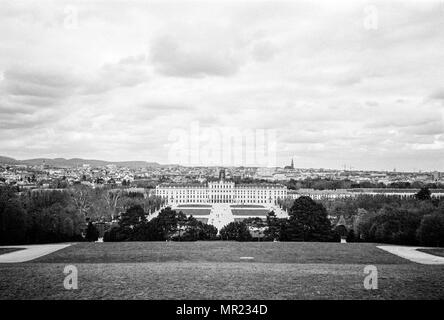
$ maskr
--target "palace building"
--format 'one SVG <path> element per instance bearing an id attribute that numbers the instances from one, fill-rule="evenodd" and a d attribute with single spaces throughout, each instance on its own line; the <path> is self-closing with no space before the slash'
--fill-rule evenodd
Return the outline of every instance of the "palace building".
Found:
<path id="1" fill-rule="evenodd" d="M 223 168 L 219 174 L 219 181 L 211 181 L 206 184 L 161 184 L 156 187 L 156 195 L 165 199 L 168 204 L 202 204 L 219 203 L 242 204 L 252 204 L 275 205 L 277 204 L 278 199 L 283 199 L 287 197 L 287 187 L 280 184 L 270 184 L 266 183 L 254 184 L 240 184 L 236 185 L 233 181 L 230 181 L 225 178 L 225 171 Z"/>

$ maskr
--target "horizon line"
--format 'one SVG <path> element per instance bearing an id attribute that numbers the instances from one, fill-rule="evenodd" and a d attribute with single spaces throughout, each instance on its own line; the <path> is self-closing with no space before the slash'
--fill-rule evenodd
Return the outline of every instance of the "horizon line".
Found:
<path id="1" fill-rule="evenodd" d="M 70 158 L 62 157 L 57 157 L 53 158 L 40 156 L 41 157 L 25 158 L 21 159 L 9 156 L 0 155 L 0 157 L 12 159 L 16 161 L 45 160 L 73 160 L 94 161 L 98 161 L 114 163 L 133 162 L 143 162 L 156 164 L 162 166 L 190 167 L 191 168 L 196 167 L 219 168 L 270 168 L 268 169 L 277 168 L 284 168 L 288 165 L 276 166 L 258 166 L 236 165 L 206 165 L 202 164 L 196 165 L 176 164 L 166 163 L 161 163 L 156 161 L 140 160 L 109 160 L 89 158 L 75 157 Z M 307 167 L 294 167 L 294 170 L 311 170 L 309 169 L 319 170 L 352 171 L 382 172 L 401 173 L 416 173 L 439 172 L 444 172 L 440 170 L 434 169 L 426 170 L 422 169 L 404 170 L 393 168 L 397 171 L 386 169 L 361 169 L 351 166 L 351 168 L 347 168 Z"/>

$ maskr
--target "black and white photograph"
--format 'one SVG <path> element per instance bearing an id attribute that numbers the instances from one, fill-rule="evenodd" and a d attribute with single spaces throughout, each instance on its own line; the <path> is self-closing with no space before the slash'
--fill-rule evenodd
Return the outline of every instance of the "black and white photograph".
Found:
<path id="1" fill-rule="evenodd" d="M 413 1 L 191 0 L 0 0 L 0 300 L 113 300 L 174 301 L 166 310 L 178 317 L 204 318 L 245 315 L 274 320 L 272 301 L 317 300 L 444 300 L 444 0 Z"/>

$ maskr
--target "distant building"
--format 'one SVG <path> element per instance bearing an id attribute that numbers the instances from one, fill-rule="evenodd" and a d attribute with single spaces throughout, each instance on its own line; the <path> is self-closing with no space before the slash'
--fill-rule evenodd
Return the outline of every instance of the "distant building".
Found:
<path id="1" fill-rule="evenodd" d="M 232 181 L 225 180 L 225 170 L 219 171 L 219 180 L 208 182 L 208 184 L 161 184 L 156 187 L 156 195 L 165 199 L 170 204 L 191 203 L 223 203 L 246 204 L 277 204 L 279 199 L 283 199 L 287 197 L 287 187 L 280 184 L 270 184 L 266 183 L 254 184 L 241 184 L 237 185 Z"/>
<path id="2" fill-rule="evenodd" d="M 225 169 L 221 169 L 219 172 L 219 180 L 225 180 L 226 178 L 226 173 Z"/>
<path id="3" fill-rule="evenodd" d="M 49 168 L 49 165 L 45 163 L 47 162 L 44 160 L 43 160 L 42 164 L 40 166 L 40 170 L 45 170 Z"/>
<path id="4" fill-rule="evenodd" d="M 276 170 L 275 168 L 261 167 L 262 168 L 258 168 L 254 177 L 258 179 L 262 179 L 271 180 L 273 179 L 273 176 Z"/>
<path id="5" fill-rule="evenodd" d="M 420 189 L 400 189 L 384 188 L 380 189 L 376 188 L 356 188 L 354 189 L 347 189 L 325 190 L 306 189 L 292 190 L 288 192 L 288 196 L 293 199 L 296 199 L 302 196 L 307 196 L 315 200 L 331 200 L 343 198 L 356 197 L 360 195 L 379 196 L 395 196 L 401 198 L 413 198 Z M 432 189 L 431 198 L 439 198 L 444 197 L 444 190 L 440 189 Z"/>
<path id="6" fill-rule="evenodd" d="M 285 166 L 284 169 L 294 169 L 294 162 L 292 157 L 291 164 L 290 166 Z"/>
<path id="7" fill-rule="evenodd" d="M 356 195 L 349 191 L 344 189 L 328 190 L 303 189 L 298 189 L 300 190 L 290 191 L 288 195 L 291 199 L 296 199 L 302 196 L 307 196 L 315 200 L 331 199 L 346 198 L 355 196 Z"/>

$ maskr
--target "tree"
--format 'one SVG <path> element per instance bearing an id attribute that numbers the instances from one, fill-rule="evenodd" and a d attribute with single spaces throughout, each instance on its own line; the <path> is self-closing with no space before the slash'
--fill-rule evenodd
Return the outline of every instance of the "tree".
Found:
<path id="1" fill-rule="evenodd" d="M 178 215 L 176 217 L 176 223 L 177 229 L 176 229 L 178 234 L 177 238 L 180 242 L 182 239 L 182 235 L 186 232 L 188 231 L 188 226 L 192 220 L 188 219 L 187 218 L 185 214 L 184 215 L 182 211 L 180 211 Z M 189 217 L 193 219 L 195 218 Z"/>
<path id="2" fill-rule="evenodd" d="M 117 212 L 118 202 L 121 196 L 121 191 L 116 191 L 110 190 L 104 194 L 103 197 L 106 203 L 111 216 L 113 219 L 117 214 Z"/>
<path id="3" fill-rule="evenodd" d="M 67 241 L 78 241 L 82 239 L 81 235 L 84 227 L 84 216 L 74 206 L 71 200 L 69 193 L 64 191 L 44 191 L 38 190 L 33 192 L 29 191 L 18 195 L 17 190 L 10 188 L 0 188 L 0 243 L 18 244 L 21 243 L 45 243 Z"/>
<path id="4" fill-rule="evenodd" d="M 135 206 L 123 215 L 118 227 L 109 231 L 104 238 L 104 241 L 123 241 L 127 240 L 136 241 L 163 241 L 167 240 L 184 241 L 211 240 L 216 239 L 217 229 L 213 226 L 205 224 L 191 216 L 187 218 L 185 214 L 181 212 L 177 212 L 169 207 L 162 210 L 159 215 L 148 222 L 142 218 L 136 219 L 137 216 L 141 217 L 142 211 L 141 206 Z M 131 217 L 130 211 L 137 210 L 139 214 Z"/>
<path id="5" fill-rule="evenodd" d="M 422 188 L 421 188 L 419 192 L 415 194 L 415 198 L 419 200 L 430 200 L 431 198 L 431 191 L 426 187 Z"/>
<path id="6" fill-rule="evenodd" d="M 181 212 L 177 213 L 174 209 L 173 211 L 169 206 L 160 212 L 158 216 L 149 222 L 155 224 L 158 234 L 162 236 L 162 240 L 169 240 L 177 236 L 180 240 L 181 234 L 180 233 L 186 220 L 186 216 Z"/>
<path id="7" fill-rule="evenodd" d="M 75 233 L 74 222 L 72 218 L 70 217 L 66 217 L 63 219 L 62 228 L 62 233 L 66 235 L 67 237 L 71 238 L 73 237 Z"/>
<path id="8" fill-rule="evenodd" d="M 350 229 L 347 235 L 346 240 L 348 242 L 352 242 L 356 241 L 356 239 L 355 234 L 353 229 Z"/>
<path id="9" fill-rule="evenodd" d="M 258 217 L 254 217 L 256 218 L 247 218 L 242 221 L 246 224 L 249 231 L 252 237 L 258 239 L 263 238 L 265 235 L 265 230 L 269 228 L 268 227 L 265 221 Z"/>
<path id="10" fill-rule="evenodd" d="M 213 240 L 217 239 L 217 235 L 218 231 L 216 227 L 212 225 L 207 224 L 200 221 L 199 220 L 199 225 L 200 231 L 198 240 Z"/>
<path id="11" fill-rule="evenodd" d="M 95 226 L 94 227 L 93 223 L 89 222 L 87 227 L 86 232 L 85 239 L 90 242 L 92 242 L 97 241 L 99 236 L 99 232 Z"/>
<path id="12" fill-rule="evenodd" d="M 111 229 L 105 232 L 104 237 L 104 242 L 110 242 L 123 241 L 127 241 L 128 239 L 128 235 L 124 233 L 122 229 L 118 227 L 112 227 Z"/>
<path id="13" fill-rule="evenodd" d="M 267 227 L 264 232 L 264 236 L 265 240 L 272 240 L 270 241 L 279 240 L 287 240 L 285 237 L 285 229 L 288 224 L 288 220 L 283 218 L 278 218 L 274 216 L 268 215 L 266 221 Z"/>
<path id="14" fill-rule="evenodd" d="M 422 219 L 419 227 L 417 231 L 417 236 L 419 241 L 421 245 L 432 246 L 444 246 L 444 215 L 440 214 L 432 214 L 428 215 L 424 215 Z"/>
<path id="15" fill-rule="evenodd" d="M 371 216 L 362 227 L 363 227 L 364 240 L 368 241 L 389 243 L 411 245 L 416 244 L 416 231 L 420 224 L 421 220 L 421 215 L 417 212 L 392 206 L 385 206 L 383 209 L 379 210 L 377 214 Z"/>
<path id="16" fill-rule="evenodd" d="M 176 240 L 188 241 L 207 240 L 212 240 L 216 239 L 217 233 L 217 228 L 211 225 L 206 224 L 196 219 L 192 216 L 189 216 L 186 221 L 182 222 L 182 228 L 183 232 L 181 233 L 181 237 L 179 240 L 176 236 Z"/>
<path id="17" fill-rule="evenodd" d="M 334 240 L 336 240 L 338 241 L 345 238 L 346 239 L 349 234 L 349 232 L 346 226 L 346 222 L 344 217 L 345 216 L 341 215 L 335 227 L 334 228 Z"/>
<path id="18" fill-rule="evenodd" d="M 145 223 L 146 219 L 145 213 L 143 209 L 140 205 L 136 205 L 136 206 L 131 207 L 126 211 L 123 213 L 121 215 L 119 223 L 120 227 L 125 228 L 133 228 L 139 224 Z"/>
<path id="19" fill-rule="evenodd" d="M 341 238 L 343 237 L 347 237 L 348 233 L 349 233 L 346 227 L 347 226 L 340 224 L 342 225 L 337 225 L 334 229 L 335 233 Z"/>
<path id="20" fill-rule="evenodd" d="M 0 191 L 0 244 L 19 244 L 25 242 L 26 222 L 26 212 L 23 208 L 19 200 L 11 190 L 7 190 L 2 188 Z"/>
<path id="21" fill-rule="evenodd" d="M 135 205 L 135 206 L 128 208 L 125 212 L 120 215 L 118 225 L 113 227 L 104 234 L 104 241 L 140 241 L 145 240 L 146 234 L 146 225 L 147 227 L 146 215 L 143 209 L 140 205 Z"/>
<path id="22" fill-rule="evenodd" d="M 362 237 L 360 227 L 363 221 L 367 216 L 368 215 L 368 211 L 362 208 L 358 208 L 356 214 L 353 218 L 353 223 L 352 227 L 353 235 L 356 239 L 362 239 Z"/>
<path id="23" fill-rule="evenodd" d="M 289 212 L 290 217 L 288 222 L 288 226 L 286 232 L 286 238 L 290 241 L 326 241 L 331 240 L 332 235 L 331 230 L 331 224 L 328 218 L 326 208 L 321 204 L 316 202 L 309 197 L 304 196 L 295 200 Z"/>
<path id="24" fill-rule="evenodd" d="M 89 208 L 90 210 L 91 204 L 90 189 L 86 186 L 80 185 L 73 188 L 71 195 L 73 203 L 79 212 L 79 213 L 84 215 L 86 219 L 88 213 Z"/>
<path id="25" fill-rule="evenodd" d="M 261 228 L 262 228 L 266 226 L 266 225 L 265 221 L 258 217 L 250 217 L 252 218 L 247 218 L 242 221 L 248 226 L 246 227 Z"/>
<path id="26" fill-rule="evenodd" d="M 244 222 L 236 222 L 236 221 L 230 223 L 221 229 L 220 232 L 221 238 L 224 240 L 249 241 L 253 239 L 252 238 L 247 226 Z"/>

